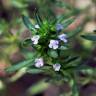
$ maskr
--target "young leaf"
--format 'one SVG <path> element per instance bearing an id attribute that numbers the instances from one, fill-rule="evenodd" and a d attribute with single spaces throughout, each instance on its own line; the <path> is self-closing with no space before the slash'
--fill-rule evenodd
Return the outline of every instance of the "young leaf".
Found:
<path id="1" fill-rule="evenodd" d="M 28 29 L 32 31 L 36 31 L 34 25 L 32 25 L 32 24 L 27 16 L 22 15 L 22 18 L 25 25 Z"/>
<path id="2" fill-rule="evenodd" d="M 29 59 L 31 60 L 27 60 L 19 63 L 7 68 L 8 69 L 5 69 L 6 72 L 11 73 L 16 71 L 24 67 L 28 67 L 32 65 L 33 63 L 33 59 Z"/>
<path id="3" fill-rule="evenodd" d="M 87 40 L 94 41 L 96 41 L 96 35 L 94 34 L 95 35 L 91 34 L 87 34 L 85 35 L 81 35 L 81 37 Z"/>

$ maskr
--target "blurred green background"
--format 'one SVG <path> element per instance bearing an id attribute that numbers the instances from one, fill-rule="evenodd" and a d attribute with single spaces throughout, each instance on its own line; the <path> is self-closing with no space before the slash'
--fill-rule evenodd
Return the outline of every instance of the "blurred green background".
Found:
<path id="1" fill-rule="evenodd" d="M 25 69 L 21 69 L 21 70 L 13 74 L 8 74 L 3 70 L 7 67 L 17 63 L 24 60 L 26 58 L 30 58 L 32 54 L 29 53 L 32 52 L 32 47 L 22 48 L 21 43 L 24 39 L 31 36 L 30 32 L 24 25 L 22 21 L 22 14 L 29 16 L 32 20 L 34 23 L 34 17 L 33 15 L 36 7 L 43 16 L 49 16 L 50 14 L 50 18 L 58 18 L 62 15 L 66 16 L 63 18 L 68 18 L 72 16 L 76 17 L 76 20 L 66 29 L 66 33 L 67 31 L 71 31 L 75 29 L 80 26 L 84 27 L 83 28 L 82 33 L 91 33 L 96 31 L 96 0 L 0 0 L 0 96 L 59 96 L 59 93 L 65 92 L 65 95 L 60 95 L 62 96 L 70 96 L 70 90 L 69 86 L 66 84 L 59 86 L 53 85 L 43 82 L 43 80 L 46 76 L 43 74 L 34 74 L 36 75 L 29 74 L 25 74 Z M 93 67 L 96 67 L 96 50 L 94 42 L 82 39 L 77 37 L 72 44 L 75 52 L 80 54 L 84 56 L 84 59 L 88 58 L 88 64 Z M 81 76 L 80 81 L 82 81 L 82 85 L 78 85 L 80 86 L 80 96 L 96 96 L 96 76 L 93 76 L 91 79 L 90 76 Z M 90 72 L 88 73 L 92 74 L 94 73 Z M 87 79 L 84 78 L 86 77 Z"/>

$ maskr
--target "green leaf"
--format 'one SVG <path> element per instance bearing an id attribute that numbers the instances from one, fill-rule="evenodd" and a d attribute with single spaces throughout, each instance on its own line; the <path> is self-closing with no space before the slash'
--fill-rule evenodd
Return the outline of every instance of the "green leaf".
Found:
<path id="1" fill-rule="evenodd" d="M 66 32 L 66 33 L 69 39 L 70 38 L 75 37 L 77 35 L 81 32 L 82 28 L 80 27 L 79 27 L 75 30 L 70 32 Z"/>
<path id="2" fill-rule="evenodd" d="M 68 63 L 78 59 L 80 57 L 76 56 L 69 56 L 65 61 Z"/>
<path id="3" fill-rule="evenodd" d="M 56 4 L 56 6 L 58 6 L 62 8 L 62 7 L 65 8 L 69 9 L 69 10 L 73 8 L 74 7 L 70 6 L 71 5 L 63 1 L 62 3 L 62 1 L 58 1 Z"/>
<path id="4" fill-rule="evenodd" d="M 28 89 L 27 94 L 28 92 L 30 96 L 32 96 L 40 93 L 47 89 L 49 87 L 49 83 L 45 82 L 45 80 L 43 80 L 36 83 L 36 84 L 32 86 Z"/>
<path id="5" fill-rule="evenodd" d="M 68 50 L 68 47 L 66 46 L 60 46 L 60 48 L 58 49 L 63 50 Z"/>
<path id="6" fill-rule="evenodd" d="M 57 23 L 60 23 L 66 19 L 70 18 L 75 15 L 80 13 L 80 10 L 78 9 L 76 9 L 70 12 L 67 12 L 65 15 L 65 13 L 61 15 L 58 15 L 57 18 Z"/>
<path id="7" fill-rule="evenodd" d="M 93 74 L 96 72 L 96 68 L 87 68 L 80 70 L 81 72 L 89 76 L 95 76 L 96 78 L 96 74 Z"/>
<path id="8" fill-rule="evenodd" d="M 70 82 L 69 82 L 72 89 L 72 96 L 79 96 L 79 93 L 76 80 L 73 79 L 73 81 L 71 78 Z"/>
<path id="9" fill-rule="evenodd" d="M 36 74 L 44 72 L 40 69 L 32 68 L 33 69 L 29 69 L 28 68 L 27 73 Z"/>
<path id="10" fill-rule="evenodd" d="M 81 58 L 77 56 L 72 56 L 74 57 L 67 58 L 69 59 L 64 62 L 66 62 L 66 66 L 65 64 L 64 69 L 70 70 L 68 69 L 74 69 L 75 68 L 76 69 L 80 64 Z"/>
<path id="11" fill-rule="evenodd" d="M 66 19 L 70 17 L 70 14 L 68 13 L 66 14 L 58 15 L 57 18 L 57 23 L 62 23 L 60 22 L 64 21 L 64 19 Z"/>
<path id="12" fill-rule="evenodd" d="M 32 40 L 29 38 L 25 39 L 22 43 L 23 48 L 24 47 L 28 47 L 28 46 L 32 45 Z"/>
<path id="13" fill-rule="evenodd" d="M 48 52 L 49 56 L 50 56 L 54 58 L 58 58 L 58 53 L 55 51 L 51 50 Z"/>
<path id="14" fill-rule="evenodd" d="M 75 19 L 74 18 L 70 18 L 61 23 L 63 25 L 64 29 L 68 27 Z"/>
<path id="15" fill-rule="evenodd" d="M 12 7 L 13 6 L 17 8 L 26 8 L 28 6 L 27 2 L 25 3 L 26 2 L 22 2 L 22 0 L 18 1 L 19 0 L 13 0 L 9 3 L 12 3 Z"/>
<path id="16" fill-rule="evenodd" d="M 19 63 L 7 68 L 8 69 L 5 69 L 6 72 L 11 73 L 16 71 L 24 67 L 28 67 L 32 65 L 33 65 L 33 59 L 29 59 L 31 60 L 27 60 Z"/>
<path id="17" fill-rule="evenodd" d="M 28 29 L 32 31 L 36 31 L 34 25 L 33 26 L 29 19 L 29 17 L 22 15 L 22 18 L 25 25 Z"/>
<path id="18" fill-rule="evenodd" d="M 36 8 L 35 14 L 35 18 L 37 22 L 37 25 L 38 23 L 41 28 L 42 24 L 42 20 L 39 14 L 37 9 Z"/>
<path id="19" fill-rule="evenodd" d="M 88 34 L 84 35 L 81 35 L 81 37 L 87 40 L 94 41 L 96 41 L 96 35 L 94 34 Z"/>
<path id="20" fill-rule="evenodd" d="M 80 71 L 85 70 L 92 69 L 93 71 L 93 68 L 89 66 L 84 63 L 85 64 L 80 64 L 77 68 L 77 70 L 82 70 Z"/>

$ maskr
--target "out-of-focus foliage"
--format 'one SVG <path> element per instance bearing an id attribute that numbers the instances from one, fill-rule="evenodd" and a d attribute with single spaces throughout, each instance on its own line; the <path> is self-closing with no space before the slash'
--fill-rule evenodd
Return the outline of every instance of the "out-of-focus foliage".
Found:
<path id="1" fill-rule="evenodd" d="M 8 72 L 13 72 L 18 70 L 24 67 L 28 67 L 27 68 L 26 72 L 32 73 L 32 74 L 41 72 L 39 73 L 48 74 L 51 78 L 51 83 L 52 81 L 57 84 L 58 79 L 59 80 L 58 85 L 60 81 L 61 82 L 67 81 L 70 85 L 72 88 L 72 96 L 79 96 L 77 89 L 77 83 L 76 78 L 75 76 L 79 73 L 77 72 L 81 72 L 82 69 L 85 69 L 85 71 L 87 67 L 86 65 L 82 65 L 82 56 L 79 56 L 81 55 L 74 57 L 74 55 L 77 55 L 72 52 L 72 51 L 70 43 L 68 44 L 60 45 L 69 48 L 64 50 L 65 49 L 59 48 L 59 49 L 54 51 L 55 53 L 53 58 L 52 51 L 54 50 L 49 51 L 51 50 L 47 48 L 49 46 L 47 45 L 50 39 L 56 39 L 58 35 L 60 32 L 58 34 L 58 31 L 56 33 L 56 23 L 58 24 L 58 18 L 57 21 L 55 19 L 52 21 L 48 22 L 48 20 L 46 19 L 42 20 L 41 16 L 39 15 L 37 11 L 36 11 L 35 15 L 35 19 L 39 27 L 39 28 L 36 29 L 34 24 L 31 23 L 28 17 L 24 16 L 23 17 L 23 21 L 27 28 L 31 30 L 34 37 L 35 34 L 39 35 L 41 39 L 40 43 L 37 45 L 33 45 L 31 41 L 32 39 L 30 38 L 25 40 L 23 44 L 30 45 L 34 48 L 35 52 L 36 52 L 34 57 L 30 60 L 33 60 L 29 62 L 25 61 L 19 64 L 17 64 L 5 70 Z M 39 69 L 38 67 L 37 70 L 34 66 L 36 58 L 40 58 L 41 56 L 43 57 L 46 65 L 43 67 Z M 72 38 L 76 36 L 79 31 L 80 33 L 81 29 L 82 28 L 79 28 L 67 34 L 66 32 L 66 35 L 69 40 L 69 41 L 73 41 L 69 38 Z M 60 23 L 62 27 L 63 25 L 63 29 L 67 28 L 74 20 L 73 18 L 66 20 L 63 22 L 59 22 L 59 25 Z M 57 73 L 53 71 L 52 67 L 51 67 L 54 63 L 58 62 L 62 65 L 61 66 L 60 72 Z M 89 34 L 89 37 L 86 34 L 86 38 L 90 38 L 89 39 L 91 38 Z M 62 34 L 61 28 L 60 30 L 59 30 Z M 55 59 L 54 58 L 57 58 L 57 60 Z M 49 53 L 50 51 L 51 53 L 51 54 Z M 50 71 L 50 72 L 48 71 L 49 69 Z M 54 36 L 53 34 L 54 31 Z M 65 34 L 64 31 L 63 33 Z M 59 19 L 61 19 L 60 17 Z M 54 20 L 55 22 L 53 22 Z M 82 37 L 84 37 L 83 35 Z M 62 42 L 61 44 L 63 44 Z M 62 60 L 63 59 L 65 60 Z"/>
<path id="2" fill-rule="evenodd" d="M 95 69 L 85 66 L 76 66 L 79 65 L 86 65 L 89 61 L 90 57 L 92 57 L 95 61 L 95 55 L 93 58 L 92 52 L 95 47 L 95 43 L 96 39 L 95 32 L 91 34 L 89 30 L 96 30 L 96 26 L 95 28 L 91 25 L 96 25 L 96 22 L 95 20 L 96 16 L 94 10 L 96 6 L 96 1 L 94 0 L 90 0 L 91 2 L 93 1 L 93 3 L 86 7 L 82 7 L 78 6 L 77 1 L 81 0 L 73 0 L 71 4 L 71 0 L 42 0 L 1 0 L 0 3 L 2 2 L 2 5 L 0 5 L 0 59 L 6 60 L 6 63 L 8 66 L 14 62 L 15 64 L 7 69 L 8 72 L 11 73 L 15 71 L 16 73 L 13 77 L 8 79 L 11 82 L 15 81 L 19 78 L 26 73 L 36 74 L 40 73 L 45 74 L 45 71 L 51 72 L 47 74 L 53 76 L 52 80 L 48 80 L 51 82 L 54 81 L 55 84 L 60 84 L 65 81 L 69 82 L 70 87 L 72 87 L 73 95 L 74 96 L 78 96 L 78 94 L 77 90 L 80 90 L 74 85 L 78 85 L 78 80 L 82 85 L 82 86 L 87 84 L 92 81 L 96 80 L 96 76 L 94 75 Z M 30 46 L 32 46 L 32 42 L 30 38 L 30 36 L 34 35 L 37 31 L 38 30 L 43 37 L 44 32 L 48 32 L 48 27 L 51 23 L 51 30 L 54 34 L 55 28 L 55 24 L 58 23 L 62 23 L 64 29 L 61 31 L 63 32 L 67 35 L 70 43 L 59 48 L 63 51 L 59 54 L 66 56 L 64 58 L 65 61 L 62 63 L 66 63 L 66 67 L 65 65 L 63 71 L 61 70 L 60 72 L 61 76 L 53 71 L 51 67 L 49 66 L 39 69 L 34 67 L 34 61 L 32 61 L 36 58 L 37 54 L 38 53 L 32 52 L 33 48 L 31 48 L 31 53 L 30 50 Z M 50 57 L 47 63 L 52 63 L 51 57 L 52 58 L 57 59 L 58 57 L 58 52 L 52 50 L 47 52 Z M 36 85 L 38 86 L 29 89 L 31 92 L 27 91 L 31 94 L 33 94 L 32 91 L 33 90 L 35 95 L 36 94 L 40 92 L 44 90 L 43 89 L 41 90 L 38 84 Z M 79 80 L 79 74 L 79 70 L 81 70 L 80 72 L 87 76 L 84 77 Z M 40 30 L 34 28 L 34 24 L 39 24 L 40 28 Z M 36 9 L 39 9 L 39 15 L 35 14 L 35 17 L 33 12 L 37 10 Z M 16 53 L 14 52 L 20 53 L 18 57 L 18 54 L 14 59 L 13 53 Z M 39 83 L 43 86 L 47 88 L 45 83 Z M 37 49 L 41 51 L 41 49 L 39 45 Z M 41 16 L 42 20 L 42 21 L 37 17 Z M 92 22 L 90 21 L 95 22 L 95 23 L 90 23 L 90 24 L 87 22 Z M 62 76 L 66 77 L 61 80 Z M 26 61 L 22 62 L 21 61 L 25 59 L 25 60 Z M 85 1 L 83 0 L 82 2 L 82 0 L 80 4 Z M 51 35 L 48 35 L 48 40 L 50 36 Z M 69 76 L 71 79 L 68 81 Z M 24 24 L 25 24 L 27 28 L 25 28 Z M 74 70 L 73 66 L 74 64 L 75 68 Z M 23 21 L 22 18 L 22 13 L 23 15 Z M 17 62 L 20 61 L 18 65 Z M 82 4 L 86 4 L 88 3 L 84 3 Z M 1 15 L 1 14 L 5 14 L 5 15 Z M 32 17 L 32 19 L 30 18 L 28 17 Z M 42 22 L 44 23 L 42 26 Z M 22 59 L 22 55 L 23 55 L 23 59 Z M 86 32 L 89 31 L 89 33 Z M 74 76 L 72 74 L 73 72 Z M 1 11 L 3 10 L 4 12 Z M 42 28 L 40 27 L 43 26 Z"/>

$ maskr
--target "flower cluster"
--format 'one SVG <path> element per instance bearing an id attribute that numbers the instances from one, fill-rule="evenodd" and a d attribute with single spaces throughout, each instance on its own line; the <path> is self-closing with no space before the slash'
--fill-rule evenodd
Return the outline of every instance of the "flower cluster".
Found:
<path id="1" fill-rule="evenodd" d="M 48 38 L 48 42 L 45 43 L 48 43 L 47 48 L 50 48 L 48 50 L 52 49 L 55 50 L 59 49 L 60 45 L 61 47 L 60 42 L 67 43 L 68 42 L 67 37 L 67 35 L 63 33 L 64 34 L 60 34 L 54 39 Z M 44 66 L 44 60 L 43 59 L 45 58 L 41 58 L 42 56 L 38 58 L 36 58 L 34 64 L 35 62 L 35 67 L 40 68 Z M 43 38 L 39 35 L 41 34 L 37 35 L 34 35 L 31 39 L 31 40 L 33 44 L 34 45 L 38 45 L 40 41 L 39 42 L 40 38 Z M 54 71 L 59 71 L 61 67 L 61 64 L 57 63 L 56 63 L 52 65 L 54 66 L 53 67 Z M 60 24 L 57 24 L 56 27 L 56 31 L 58 32 L 62 30 L 63 28 L 64 27 Z M 39 30 L 40 28 L 38 24 L 34 26 L 36 27 L 35 28 Z M 41 45 L 41 47 L 42 47 L 42 46 Z M 45 61 L 45 63 L 46 63 L 46 62 Z"/>
<path id="2" fill-rule="evenodd" d="M 30 39 L 29 37 L 25 39 L 22 43 L 23 46 L 25 47 L 30 45 L 30 47 L 32 46 L 34 50 L 33 53 L 26 51 L 28 52 L 23 52 L 27 55 L 24 55 L 26 59 L 25 61 L 15 65 L 13 65 L 13 67 L 8 68 L 6 72 L 8 72 L 10 73 L 14 71 L 15 72 L 19 70 L 24 67 L 26 67 L 26 72 L 34 74 L 37 73 L 43 72 L 48 75 L 48 79 L 42 80 L 44 81 L 48 80 L 49 82 L 49 79 L 53 77 L 53 80 L 51 79 L 51 82 L 54 81 L 53 84 L 57 83 L 61 84 L 64 80 L 64 82 L 69 82 L 70 87 L 74 86 L 73 87 L 72 91 L 76 93 L 77 94 L 72 94 L 72 96 L 77 95 L 75 96 L 79 96 L 79 94 L 77 92 L 78 87 L 76 87 L 76 84 L 79 82 L 76 82 L 76 75 L 78 75 L 78 73 L 83 73 L 84 71 L 84 74 L 89 70 L 93 72 L 93 69 L 88 66 L 87 66 L 86 62 L 85 53 L 88 52 L 90 53 L 90 51 L 88 50 L 86 51 L 84 48 L 84 54 L 80 50 L 81 54 L 78 54 L 78 52 L 77 50 L 76 53 L 74 49 L 77 49 L 71 44 L 76 44 L 72 41 L 75 39 L 78 40 L 78 38 L 74 38 L 76 36 L 79 34 L 82 38 L 93 41 L 96 41 L 96 37 L 95 34 L 82 35 L 78 33 L 81 32 L 82 26 L 72 30 L 67 30 L 71 32 L 64 32 L 67 31 L 63 29 L 68 29 L 67 27 L 73 22 L 76 17 L 77 16 L 67 16 L 69 17 L 68 19 L 65 15 L 54 18 L 46 16 L 45 20 L 44 17 L 45 16 L 40 16 L 38 13 L 38 10 L 35 10 L 34 22 L 32 24 L 28 17 L 23 15 L 22 20 L 23 18 L 24 23 L 29 30 L 32 35 L 32 36 Z M 59 4 L 60 6 L 60 1 L 57 5 Z M 73 11 L 72 9 L 72 13 L 74 13 Z M 74 87 L 75 85 L 75 89 L 74 91 Z M 29 52 L 28 53 L 28 54 L 25 53 Z M 70 7 L 69 5 L 67 6 Z M 64 21 L 62 20 L 65 19 Z M 70 84 L 71 81 L 71 86 Z M 67 8 L 69 9 L 71 8 Z M 43 17 L 43 19 L 41 18 Z M 72 38 L 74 39 L 70 39 Z M 85 59 L 85 63 L 84 61 Z M 60 83 L 59 81 L 60 79 Z M 72 42 L 69 42 L 70 41 Z M 85 68 L 86 67 L 88 68 Z"/>

